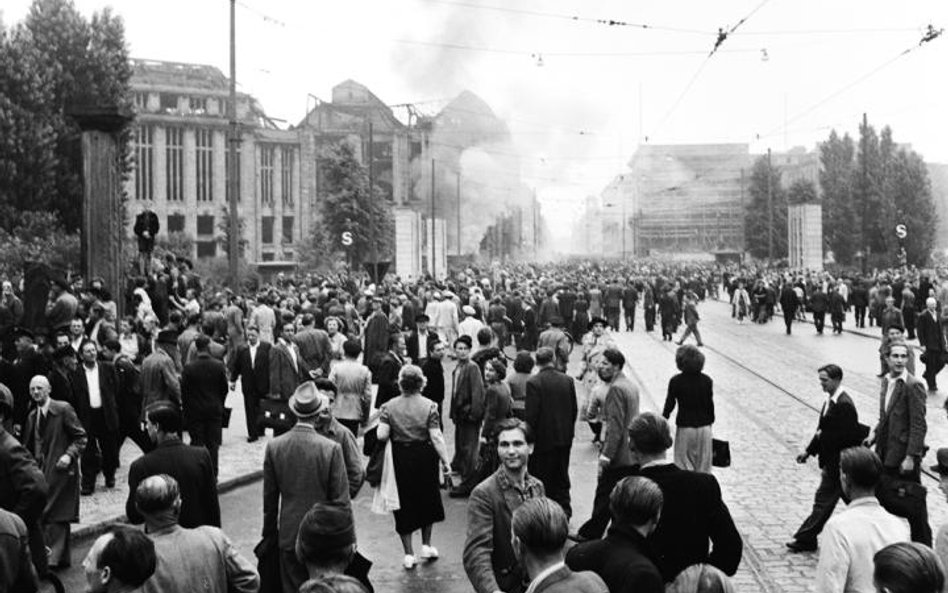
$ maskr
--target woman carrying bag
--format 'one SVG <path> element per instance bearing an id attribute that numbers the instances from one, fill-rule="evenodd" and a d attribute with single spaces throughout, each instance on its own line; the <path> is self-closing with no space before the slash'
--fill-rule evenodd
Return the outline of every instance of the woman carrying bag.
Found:
<path id="1" fill-rule="evenodd" d="M 433 523 L 442 522 L 445 518 L 440 489 L 439 457 L 442 469 L 448 471 L 449 459 L 440 425 L 437 404 L 421 395 L 426 381 L 422 370 L 414 365 L 406 365 L 399 371 L 398 384 L 402 394 L 383 404 L 381 408 L 377 435 L 379 441 L 391 447 L 391 457 L 400 508 L 394 511 L 396 531 L 401 539 L 405 555 L 403 565 L 406 570 L 414 569 L 419 560 L 437 560 L 439 553 L 431 544 Z M 422 547 L 420 558 L 413 555 L 412 534 L 421 529 Z"/>

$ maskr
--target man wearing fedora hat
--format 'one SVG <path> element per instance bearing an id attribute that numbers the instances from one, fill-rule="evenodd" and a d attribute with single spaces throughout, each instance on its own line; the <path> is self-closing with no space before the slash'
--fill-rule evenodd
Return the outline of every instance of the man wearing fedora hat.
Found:
<path id="1" fill-rule="evenodd" d="M 159 332 L 155 341 L 155 350 L 144 359 L 141 370 L 142 408 L 145 409 L 152 404 L 159 401 L 170 401 L 180 408 L 181 400 L 180 381 L 174 356 L 178 351 L 176 333 L 172 330 L 165 329 Z"/>
<path id="2" fill-rule="evenodd" d="M 67 281 L 64 274 L 56 274 L 50 280 L 50 289 L 48 302 L 46 308 L 46 317 L 47 325 L 51 334 L 60 329 L 68 328 L 71 322 L 76 316 L 78 309 L 78 299 L 69 292 Z"/>
<path id="3" fill-rule="evenodd" d="M 374 590 L 368 578 L 368 572 L 373 564 L 357 551 L 356 531 L 352 508 L 349 502 L 336 501 L 327 503 L 317 502 L 308 511 L 301 522 L 296 542 L 295 551 L 298 560 L 305 565 L 309 578 L 316 578 L 334 574 L 344 574 L 355 578 L 370 592 Z"/>
<path id="4" fill-rule="evenodd" d="M 349 501 L 349 484 L 342 450 L 339 444 L 319 434 L 315 427 L 315 421 L 321 410 L 330 405 L 328 398 L 319 393 L 313 381 L 307 381 L 298 387 L 289 401 L 289 408 L 297 418 L 297 424 L 292 429 L 268 442 L 265 450 L 263 476 L 263 539 L 275 538 L 279 549 L 281 581 L 283 593 L 295 593 L 307 577 L 306 567 L 297 560 L 295 549 L 299 526 L 306 512 L 317 502 Z"/>

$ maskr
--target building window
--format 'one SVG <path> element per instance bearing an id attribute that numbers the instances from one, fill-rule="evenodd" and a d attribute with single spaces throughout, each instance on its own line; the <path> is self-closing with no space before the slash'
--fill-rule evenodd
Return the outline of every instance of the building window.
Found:
<path id="1" fill-rule="evenodd" d="M 281 150 L 281 183 L 282 203 L 286 206 L 293 206 L 292 170 L 294 153 L 292 147 L 283 147 Z"/>
<path id="2" fill-rule="evenodd" d="M 273 201 L 274 150 L 272 146 L 261 146 L 260 151 L 260 195 L 262 204 L 272 205 Z"/>
<path id="3" fill-rule="evenodd" d="M 225 152 L 225 184 L 226 188 L 225 195 L 229 204 L 231 190 L 230 187 L 231 154 L 228 146 Z M 241 199 L 241 150 L 239 144 L 236 151 L 237 199 L 238 203 Z"/>
<path id="4" fill-rule="evenodd" d="M 197 258 L 208 258 L 215 257 L 217 249 L 217 241 L 196 241 L 197 253 Z"/>
<path id="5" fill-rule="evenodd" d="M 148 94 L 144 92 L 135 92 L 133 95 L 133 99 L 135 108 L 139 111 L 146 111 L 147 107 Z"/>
<path id="6" fill-rule="evenodd" d="M 185 228 L 185 216 L 181 214 L 172 214 L 167 217 L 167 233 L 184 232 Z"/>
<path id="7" fill-rule="evenodd" d="M 270 245 L 274 243 L 274 217 L 270 216 L 263 216 L 261 219 L 261 243 Z"/>
<path id="8" fill-rule="evenodd" d="M 282 222 L 282 243 L 293 243 L 293 237 L 294 217 L 290 216 L 288 217 L 284 216 Z"/>
<path id="9" fill-rule="evenodd" d="M 159 93 L 159 101 L 160 111 L 165 113 L 178 111 L 178 95 L 170 93 Z"/>
<path id="10" fill-rule="evenodd" d="M 197 201 L 202 202 L 209 202 L 213 201 L 213 130 L 203 129 L 198 129 L 195 131 L 196 143 L 196 150 L 195 154 L 196 164 L 196 193 Z"/>
<path id="11" fill-rule="evenodd" d="M 199 215 L 197 218 L 197 235 L 210 235 L 214 234 L 214 225 L 215 217 L 212 215 Z"/>
<path id="12" fill-rule="evenodd" d="M 269 262 L 274 261 L 276 255 L 272 252 L 263 252 L 261 255 L 261 260 L 265 262 Z"/>
<path id="13" fill-rule="evenodd" d="M 182 201 L 184 196 L 183 187 L 183 129 L 179 128 L 166 128 L 166 199 L 169 201 Z"/>
<path id="14" fill-rule="evenodd" d="M 154 128 L 149 126 L 139 126 L 134 129 L 133 134 L 135 166 L 135 198 L 139 200 L 153 200 L 153 144 Z"/>
<path id="15" fill-rule="evenodd" d="M 207 99 L 204 97 L 195 97 L 191 96 L 193 97 L 189 97 L 189 108 L 190 112 L 198 115 L 206 113 L 207 103 Z"/>

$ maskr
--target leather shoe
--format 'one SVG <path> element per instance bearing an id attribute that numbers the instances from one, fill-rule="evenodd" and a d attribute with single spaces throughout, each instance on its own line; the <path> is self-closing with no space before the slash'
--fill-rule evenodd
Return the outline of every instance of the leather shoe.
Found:
<path id="1" fill-rule="evenodd" d="M 93 488 L 82 488 L 80 492 L 82 496 L 89 496 L 93 494 L 94 490 Z"/>
<path id="2" fill-rule="evenodd" d="M 259 437 L 257 436 L 248 436 L 246 440 L 248 443 L 252 443 L 257 441 Z"/>
<path id="3" fill-rule="evenodd" d="M 115 487 L 116 483 L 114 476 L 113 478 L 106 479 L 105 483 L 106 487 L 110 489 Z"/>
<path id="4" fill-rule="evenodd" d="M 786 547 L 792 552 L 809 552 L 816 551 L 817 547 L 816 543 L 812 543 L 802 542 L 798 540 L 792 540 L 786 543 Z"/>

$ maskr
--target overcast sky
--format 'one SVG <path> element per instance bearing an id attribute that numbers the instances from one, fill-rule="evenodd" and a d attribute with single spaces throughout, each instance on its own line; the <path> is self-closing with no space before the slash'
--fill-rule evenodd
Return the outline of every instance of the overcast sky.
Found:
<path id="1" fill-rule="evenodd" d="M 741 142 L 757 153 L 800 145 L 811 148 L 834 128 L 855 134 L 863 111 L 877 128 L 889 123 L 897 141 L 910 143 L 929 161 L 948 162 L 948 76 L 948 35 L 918 47 L 927 26 L 948 27 L 948 0 L 636 0 L 443 0 L 339 0 L 334 2 L 293 0 L 237 0 L 239 88 L 258 97 L 269 114 L 295 124 L 303 117 L 308 92 L 328 101 L 332 86 L 350 77 L 366 85 L 387 104 L 412 103 L 431 114 L 464 88 L 479 94 L 510 125 L 526 183 L 536 188 L 556 236 L 568 236 L 570 206 L 595 193 L 624 168 L 638 144 Z M 132 57 L 212 64 L 228 71 L 228 2 L 224 0 L 112 0 L 75 0 L 84 15 L 109 5 L 124 18 Z M 27 12 L 29 0 L 4 0 L 3 21 L 10 26 Z M 708 58 L 720 27 L 735 28 L 713 56 Z M 598 24 L 595 19 L 622 21 L 631 26 Z"/>

